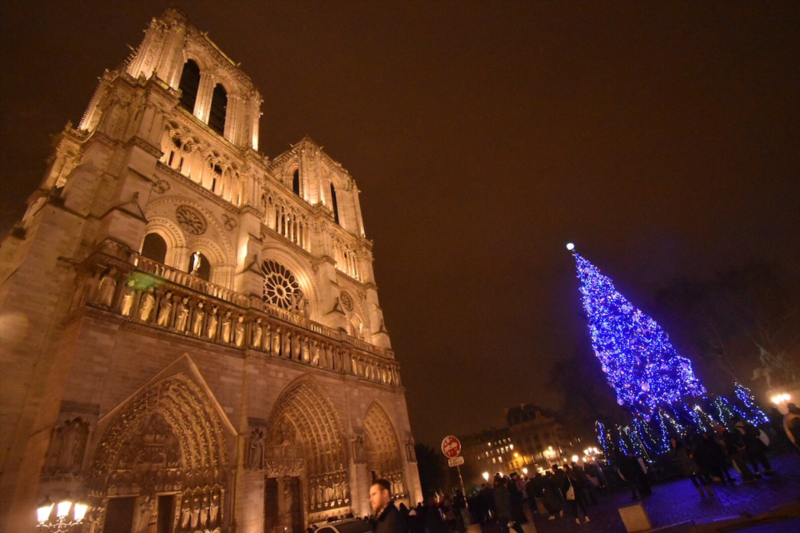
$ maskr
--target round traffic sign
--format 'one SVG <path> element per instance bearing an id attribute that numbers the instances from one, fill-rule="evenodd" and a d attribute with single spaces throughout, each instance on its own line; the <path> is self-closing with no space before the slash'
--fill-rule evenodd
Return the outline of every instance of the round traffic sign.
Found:
<path id="1" fill-rule="evenodd" d="M 456 437 L 451 435 L 444 438 L 441 445 L 441 449 L 445 456 L 452 459 L 456 457 L 460 454 L 461 448 L 461 443 Z"/>

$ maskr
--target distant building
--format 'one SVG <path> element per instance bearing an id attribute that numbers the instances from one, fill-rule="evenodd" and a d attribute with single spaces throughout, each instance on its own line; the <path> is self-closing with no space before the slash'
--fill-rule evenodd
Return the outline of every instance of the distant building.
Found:
<path id="1" fill-rule="evenodd" d="M 564 427 L 558 420 L 558 414 L 549 409 L 530 404 L 523 404 L 506 410 L 506 418 L 511 440 L 516 444 L 517 460 L 522 462 L 525 466 L 534 465 L 543 466 L 559 460 L 568 458 L 573 452 L 573 448 L 579 448 L 579 439 L 572 438 L 568 435 Z"/>
<path id="2" fill-rule="evenodd" d="M 461 467 L 464 482 L 467 487 L 484 483 L 498 472 L 507 475 L 514 471 L 520 474 L 532 474 L 539 469 L 547 469 L 552 463 L 571 460 L 573 454 L 582 456 L 583 445 L 581 439 L 569 434 L 558 420 L 558 412 L 531 404 L 522 404 L 516 407 L 506 409 L 506 417 L 507 427 L 488 429 L 460 437 L 465 464 Z"/>
<path id="3" fill-rule="evenodd" d="M 462 444 L 462 450 L 461 454 L 465 460 L 462 470 L 465 485 L 479 485 L 486 482 L 486 478 L 493 476 L 498 472 L 507 474 L 514 470 L 514 446 L 508 428 L 492 428 L 468 435 L 459 438 Z"/>

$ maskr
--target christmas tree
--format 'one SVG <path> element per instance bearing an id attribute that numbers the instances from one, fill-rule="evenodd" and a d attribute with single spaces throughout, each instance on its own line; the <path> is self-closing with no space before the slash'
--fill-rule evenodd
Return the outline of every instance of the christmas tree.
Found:
<path id="1" fill-rule="evenodd" d="M 615 390 L 618 404 L 626 407 L 635 415 L 641 415 L 648 421 L 660 405 L 673 405 L 687 395 L 700 395 L 706 391 L 694 374 L 690 360 L 678 355 L 667 335 L 655 320 L 638 309 L 616 290 L 610 278 L 604 275 L 590 262 L 574 251 L 574 246 L 570 246 L 576 261 L 583 306 L 587 314 L 594 352 L 600 361 L 608 382 Z"/>

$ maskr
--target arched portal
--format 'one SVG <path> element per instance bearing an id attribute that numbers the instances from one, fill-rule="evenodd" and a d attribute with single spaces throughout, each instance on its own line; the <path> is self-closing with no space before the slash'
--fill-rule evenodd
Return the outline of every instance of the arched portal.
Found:
<path id="1" fill-rule="evenodd" d="M 375 401 L 367 411 L 364 420 L 364 445 L 367 470 L 373 481 L 380 478 L 385 479 L 391 483 L 393 496 L 398 499 L 407 498 L 407 490 L 403 472 L 403 463 L 397 438 L 390 419 L 383 408 Z"/>
<path id="2" fill-rule="evenodd" d="M 320 386 L 313 378 L 307 376 L 300 378 L 288 386 L 278 399 L 268 421 L 268 444 L 265 461 L 268 478 L 281 478 L 278 488 L 270 489 L 270 479 L 268 479 L 265 512 L 265 531 L 281 526 L 295 530 L 298 526 L 297 510 L 302 506 L 305 523 L 311 523 L 328 517 L 340 515 L 350 509 L 350 492 L 342 425 L 337 411 Z M 302 457 L 302 470 L 292 469 L 292 461 Z M 277 498 L 270 494 L 271 489 L 277 492 Z"/>
<path id="3" fill-rule="evenodd" d="M 228 489 L 226 475 L 228 463 L 222 422 L 211 400 L 202 388 L 184 374 L 179 373 L 159 381 L 143 390 L 124 405 L 106 425 L 95 451 L 88 483 L 95 507 L 103 509 L 100 531 L 145 531 L 165 529 L 177 533 L 226 527 L 224 512 L 226 494 Z"/>

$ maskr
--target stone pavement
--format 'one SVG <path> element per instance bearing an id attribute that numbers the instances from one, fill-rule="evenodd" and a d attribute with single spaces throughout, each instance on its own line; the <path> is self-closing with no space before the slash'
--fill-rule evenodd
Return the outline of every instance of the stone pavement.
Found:
<path id="1" fill-rule="evenodd" d="M 711 484 L 716 496 L 701 498 L 689 479 L 682 479 L 653 486 L 653 495 L 643 500 L 653 528 L 657 529 L 688 522 L 703 523 L 728 518 L 764 514 L 778 507 L 800 502 L 800 457 L 796 455 L 783 455 L 770 459 L 777 475 L 747 484 L 738 482 L 733 485 Z M 588 508 L 591 522 L 580 526 L 574 523 L 574 518 L 567 509 L 564 517 L 550 522 L 544 517 L 535 516 L 537 533 L 557 533 L 569 531 L 626 532 L 617 508 L 632 504 L 629 491 L 599 496 L 597 505 Z M 789 523 L 759 526 L 747 531 L 800 531 L 793 520 L 790 527 Z M 736 471 L 731 469 L 731 474 L 738 478 Z"/>

